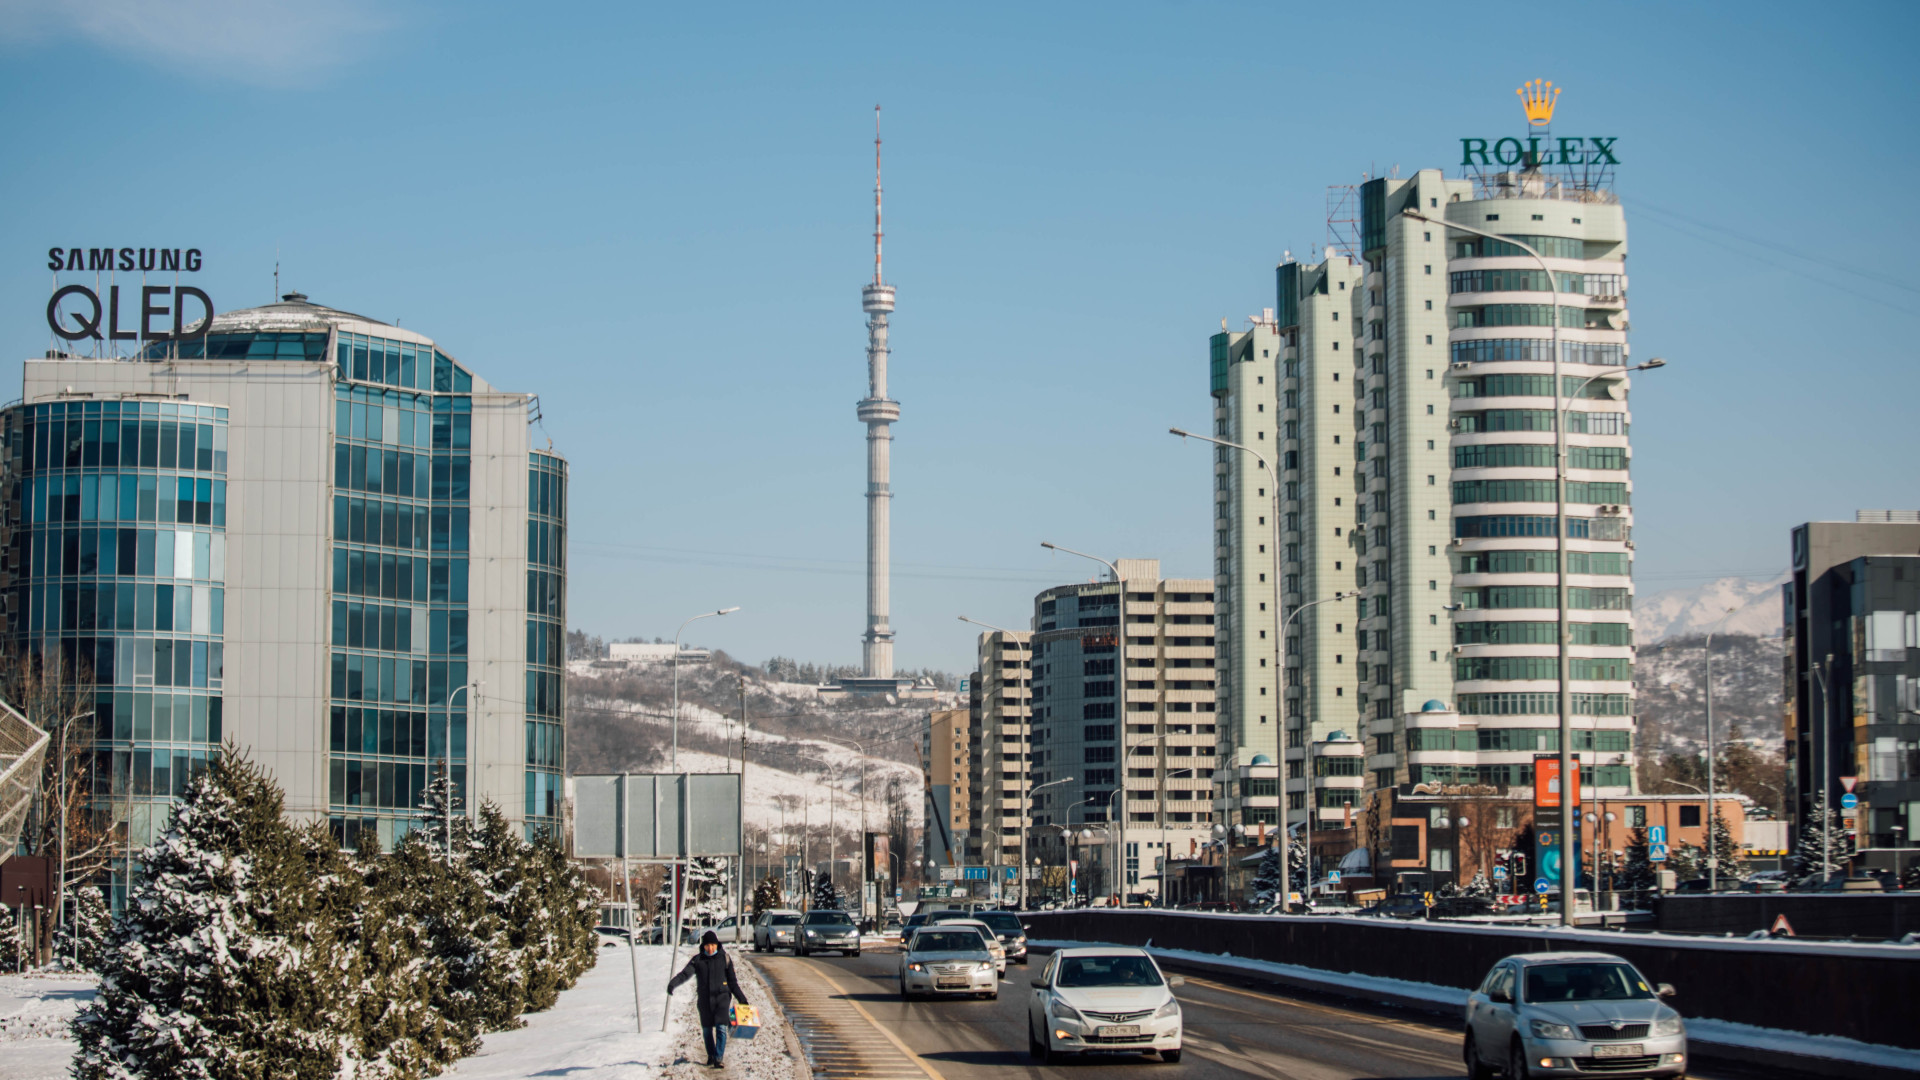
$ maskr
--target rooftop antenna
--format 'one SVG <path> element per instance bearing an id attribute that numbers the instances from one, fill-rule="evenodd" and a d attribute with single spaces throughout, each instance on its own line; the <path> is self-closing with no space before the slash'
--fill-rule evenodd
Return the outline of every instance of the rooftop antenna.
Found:
<path id="1" fill-rule="evenodd" d="M 281 297 L 280 284 L 280 253 L 278 245 L 276 245 L 276 260 L 274 270 L 274 284 L 273 297 L 276 301 Z"/>
<path id="2" fill-rule="evenodd" d="M 880 115 L 881 106 L 876 103 L 875 112 L 876 181 L 875 186 L 875 266 L 874 283 L 878 285 L 882 284 L 882 212 L 881 157 Z"/>

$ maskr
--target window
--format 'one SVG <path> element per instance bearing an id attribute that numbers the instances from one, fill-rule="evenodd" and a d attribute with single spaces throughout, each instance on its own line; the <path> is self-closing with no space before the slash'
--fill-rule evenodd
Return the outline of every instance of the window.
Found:
<path id="1" fill-rule="evenodd" d="M 1627 807 L 1627 824 L 1633 828 L 1644 828 L 1647 824 L 1647 807 L 1643 805 Z"/>
<path id="2" fill-rule="evenodd" d="M 1679 809 L 1679 825 L 1683 828 L 1700 828 L 1702 817 L 1702 807 L 1698 805 L 1682 805 Z"/>

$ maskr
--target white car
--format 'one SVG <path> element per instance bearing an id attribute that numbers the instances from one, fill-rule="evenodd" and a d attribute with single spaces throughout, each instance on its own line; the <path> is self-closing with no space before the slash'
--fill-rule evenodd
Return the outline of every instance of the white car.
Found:
<path id="1" fill-rule="evenodd" d="M 973 928 L 942 925 L 918 929 L 908 940 L 902 949 L 899 973 L 901 998 L 906 1000 L 923 993 L 939 996 L 955 994 L 980 994 L 997 999 L 999 979 L 984 940 Z"/>
<path id="2" fill-rule="evenodd" d="M 946 927 L 962 927 L 976 931 L 984 940 L 985 946 L 992 956 L 996 972 L 999 977 L 1004 977 L 1007 965 L 1007 951 L 992 927 L 981 920 L 972 918 L 954 919 L 950 918 L 924 924 L 921 929 L 928 929 L 935 926 Z"/>
<path id="3" fill-rule="evenodd" d="M 1057 950 L 1034 979 L 1029 1009 L 1029 1054 L 1043 1064 L 1062 1054 L 1096 1052 L 1158 1053 L 1163 1062 L 1177 1062 L 1182 1054 L 1183 1028 L 1181 1009 L 1171 990 L 1185 982 L 1180 976 L 1164 977 L 1151 956 L 1139 948 L 1088 947 Z"/>

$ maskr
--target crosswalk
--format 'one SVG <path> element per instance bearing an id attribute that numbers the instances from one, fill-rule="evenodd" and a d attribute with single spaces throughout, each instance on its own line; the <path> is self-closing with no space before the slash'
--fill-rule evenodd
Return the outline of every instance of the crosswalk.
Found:
<path id="1" fill-rule="evenodd" d="M 800 958 L 770 957 L 755 959 L 763 978 L 773 987 L 800 1042 L 816 1080 L 945 1080 L 941 1075 L 910 1052 L 889 1033 L 821 965 Z"/>

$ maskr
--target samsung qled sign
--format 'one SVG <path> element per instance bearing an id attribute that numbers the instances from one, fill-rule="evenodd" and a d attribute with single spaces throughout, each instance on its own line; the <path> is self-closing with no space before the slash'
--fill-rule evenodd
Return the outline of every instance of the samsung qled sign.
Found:
<path id="1" fill-rule="evenodd" d="M 47 322 L 53 333 L 67 341 L 95 340 L 151 342 L 200 337 L 210 328 L 214 311 L 213 303 L 203 290 L 188 285 L 129 285 L 124 303 L 121 284 L 110 283 L 104 287 L 74 284 L 57 287 L 47 306 Z M 57 274 L 64 272 L 114 275 L 119 273 L 160 274 L 198 273 L 203 267 L 202 251 L 198 248 L 108 247 L 50 247 L 47 267 Z M 198 307 L 197 320 L 187 324 L 189 300 Z"/>

